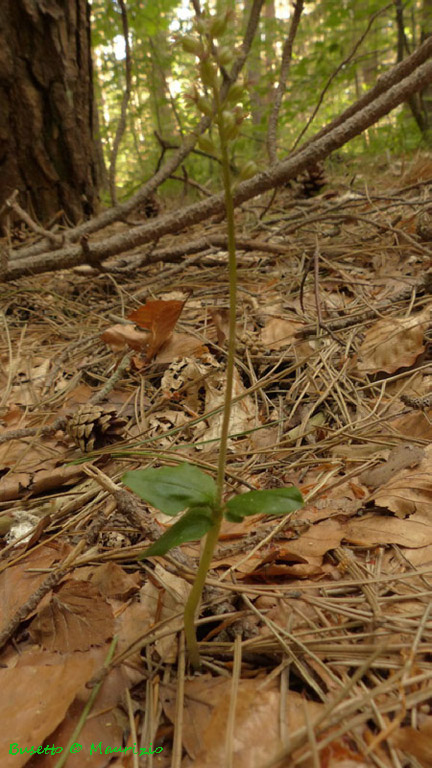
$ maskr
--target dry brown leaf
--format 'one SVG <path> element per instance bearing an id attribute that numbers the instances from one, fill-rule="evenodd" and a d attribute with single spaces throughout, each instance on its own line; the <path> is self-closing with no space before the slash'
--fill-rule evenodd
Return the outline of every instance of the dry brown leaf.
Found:
<path id="1" fill-rule="evenodd" d="M 369 515 L 361 519 L 348 521 L 344 526 L 344 539 L 350 543 L 361 546 L 372 546 L 390 544 L 397 544 L 414 548 L 427 546 L 432 543 L 432 526 L 416 521 L 412 518 L 404 520 L 387 516 Z"/>
<path id="2" fill-rule="evenodd" d="M 89 577 L 89 581 L 96 586 L 102 595 L 107 598 L 114 598 L 122 600 L 126 600 L 133 594 L 139 590 L 140 582 L 139 572 L 129 573 L 115 563 L 111 562 L 107 562 L 95 568 Z"/>
<path id="3" fill-rule="evenodd" d="M 151 333 L 148 346 L 146 353 L 146 360 L 150 361 L 167 341 L 171 336 L 183 309 L 185 302 L 176 300 L 156 300 L 154 301 L 147 301 L 145 305 L 133 311 L 127 318 Z"/>
<path id="4" fill-rule="evenodd" d="M 404 471 L 396 478 L 387 483 L 374 493 L 373 498 L 377 506 L 385 507 L 393 512 L 399 517 L 405 517 L 413 514 L 417 511 L 422 511 L 432 521 L 432 477 L 426 473 L 417 472 L 409 475 Z M 412 487 L 409 486 L 409 482 L 413 483 Z"/>
<path id="5" fill-rule="evenodd" d="M 190 589 L 188 582 L 166 570 L 158 563 L 155 568 L 154 573 L 156 584 L 149 580 L 140 591 L 140 600 L 141 604 L 148 614 L 159 621 L 168 619 L 172 617 L 172 621 L 166 625 L 166 629 L 172 629 L 173 634 L 159 640 L 155 644 L 156 650 L 165 663 L 175 663 L 177 656 L 177 644 L 176 633 L 183 625 L 183 611 Z"/>
<path id="6" fill-rule="evenodd" d="M 28 473 L 36 470 L 40 468 L 44 459 L 50 460 L 53 464 L 53 454 L 59 453 L 60 446 L 56 437 L 39 439 L 37 443 L 34 440 L 33 443 L 27 439 L 8 441 L 0 445 L 0 466 L 1 470 L 13 469 L 14 473 L 23 469 Z M 14 430 L 7 430 L 4 434 L 8 432 Z"/>
<path id="7" fill-rule="evenodd" d="M 237 370 L 235 368 L 233 384 L 233 398 L 244 396 L 231 406 L 230 435 L 237 435 L 259 425 L 259 419 L 254 399 L 249 395 L 245 395 L 246 389 Z M 218 371 L 204 381 L 205 393 L 205 411 L 212 411 L 222 406 L 225 398 L 225 372 Z M 215 444 L 218 445 L 222 427 L 223 413 L 221 412 L 207 418 L 208 428 L 204 422 L 197 425 L 197 434 L 202 436 L 207 443 L 202 448 L 210 452 L 215 450 Z M 235 450 L 235 440 L 229 440 L 230 448 Z"/>
<path id="8" fill-rule="evenodd" d="M 26 554 L 24 559 L 17 564 L 8 566 L 0 575 L 0 602 L 1 630 L 5 627 L 18 610 L 39 587 L 46 577 L 46 573 L 44 571 L 63 558 L 69 553 L 70 548 L 67 544 L 59 545 L 54 541 Z M 43 573 L 34 573 L 29 569 L 40 569 Z"/>
<path id="9" fill-rule="evenodd" d="M 97 588 L 89 582 L 71 579 L 54 590 L 50 603 L 40 610 L 30 626 L 30 634 L 34 641 L 50 651 L 55 650 L 64 653 L 87 650 L 92 646 L 102 645 L 113 635 L 114 627 L 114 619 L 111 606 L 106 602 Z"/>
<path id="10" fill-rule="evenodd" d="M 333 520 L 327 520 L 308 528 L 308 530 L 297 538 L 292 540 L 273 542 L 267 550 L 259 550 L 260 562 L 248 560 L 246 564 L 248 568 L 248 573 L 256 578 L 260 576 L 264 578 L 287 576 L 303 579 L 323 574 L 323 557 L 326 552 L 338 546 L 344 535 L 344 530 L 340 522 Z M 244 572 L 244 568 L 241 564 L 237 572 Z M 239 560 L 243 559 L 244 555 L 240 555 Z"/>
<path id="11" fill-rule="evenodd" d="M 97 704 L 81 729 L 78 742 L 84 746 L 80 753 L 67 755 L 65 768 L 105 768 L 109 760 L 105 754 L 106 746 L 120 746 L 124 732 L 127 727 L 126 717 L 123 710 L 117 706 L 122 699 L 126 688 L 131 686 L 131 682 L 124 666 L 111 670 L 98 693 Z M 94 648 L 84 653 L 78 652 L 72 655 L 77 661 L 84 660 L 91 669 L 86 678 L 80 673 L 75 696 L 58 726 L 53 730 L 54 722 L 47 721 L 46 737 L 35 745 L 46 742 L 65 747 L 83 712 L 83 708 L 92 690 L 86 684 L 101 668 L 107 656 L 108 646 L 100 648 Z M 58 654 L 39 650 L 32 650 L 22 654 L 22 661 L 27 667 L 34 666 L 56 665 L 67 657 Z M 34 758 L 28 764 L 28 768 L 52 768 L 54 764 L 51 754 Z M 63 673 L 68 687 L 74 682 L 68 680 L 68 675 L 74 676 L 75 668 L 70 671 L 66 668 Z M 101 742 L 102 754 L 91 750 L 91 745 Z M 56 692 L 58 699 L 63 691 L 61 686 Z M 42 689 L 40 700 L 44 701 L 44 689 Z"/>
<path id="12" fill-rule="evenodd" d="M 18 405 L 14 403 L 10 403 L 2 416 L 2 421 L 6 427 L 11 429 L 19 427 L 18 425 L 22 428 L 26 426 L 26 416 L 24 411 Z"/>
<path id="13" fill-rule="evenodd" d="M 295 333 L 305 324 L 300 322 L 296 322 L 277 317 L 271 317 L 266 323 L 260 334 L 260 342 L 268 349 L 277 350 L 286 347 L 296 341 Z"/>
<path id="14" fill-rule="evenodd" d="M 307 531 L 294 540 L 278 542 L 277 547 L 279 551 L 278 556 L 278 560 L 300 557 L 305 561 L 316 564 L 321 563 L 323 555 L 332 549 L 340 545 L 341 541 L 344 536 L 344 527 L 340 522 L 334 519 L 330 519 L 310 526 Z"/>
<path id="15" fill-rule="evenodd" d="M 340 520 L 356 515 L 362 504 L 357 498 L 352 498 L 352 492 L 350 497 L 347 492 L 348 488 L 343 488 L 339 487 L 333 490 L 331 497 L 327 498 L 321 498 L 297 511 L 295 517 L 296 523 L 304 522 L 306 525 L 312 521 L 316 523 L 322 520 L 327 520 L 336 517 Z M 342 490 L 341 496 L 337 494 Z"/>
<path id="16" fill-rule="evenodd" d="M 402 750 L 416 758 L 423 768 L 432 768 L 432 717 L 428 717 L 422 724 L 418 730 L 411 727 L 404 727 L 400 728 L 391 735 L 389 739 L 392 746 Z"/>
<path id="17" fill-rule="evenodd" d="M 150 607 L 149 601 L 144 602 L 133 602 L 124 609 L 116 620 L 116 636 L 118 637 L 117 652 L 121 653 L 144 635 L 154 622 L 155 617 L 157 610 L 157 605 L 153 600 Z M 138 666 L 142 660 L 140 654 L 140 650 L 137 650 L 134 656 L 128 660 L 138 662 Z"/>
<path id="18" fill-rule="evenodd" d="M 217 341 L 218 345 L 223 346 L 224 342 L 228 338 L 229 330 L 229 313 L 227 309 L 213 308 L 210 311 L 210 315 L 216 329 L 216 333 Z"/>
<path id="19" fill-rule="evenodd" d="M 41 393 L 45 385 L 51 362 L 49 358 L 31 355 L 27 356 L 22 356 L 19 360 L 17 368 L 14 360 L 13 379 L 13 384 L 11 390 L 11 400 L 20 405 L 34 405 L 38 403 L 40 398 Z M 7 362 L 5 366 L 5 371 L 9 371 L 9 365 Z"/>
<path id="20" fill-rule="evenodd" d="M 113 351 L 120 351 L 127 347 L 139 351 L 145 350 L 149 342 L 150 334 L 144 331 L 136 329 L 133 324 L 126 325 L 122 324 L 115 324 L 107 329 L 101 334 L 101 338 L 106 344 L 110 346 Z"/>
<path id="21" fill-rule="evenodd" d="M 103 709 L 101 695 L 99 692 L 96 712 L 87 717 L 76 742 L 83 745 L 83 749 L 77 754 L 68 754 L 63 768 L 104 768 L 111 763 L 105 751 L 108 745 L 113 748 L 121 748 L 123 743 L 123 734 L 127 726 L 123 711 L 112 705 Z M 53 733 L 49 733 L 49 744 L 65 747 L 68 743 L 83 711 L 83 702 L 75 700 L 70 706 L 63 720 Z M 26 768 L 52 768 L 55 764 L 55 758 L 48 754 L 39 757 L 30 762 Z M 100 752 L 97 748 L 101 743 Z M 91 748 L 93 744 L 97 749 Z M 56 757 L 61 757 L 64 753 Z"/>
<path id="22" fill-rule="evenodd" d="M 0 683 L 2 694 L 0 705 L 0 750 L 3 768 L 19 768 L 28 762 L 29 754 L 9 755 L 9 743 L 16 743 L 22 748 L 41 745 L 62 721 L 68 708 L 81 688 L 92 676 L 98 665 L 93 657 L 79 652 L 66 657 L 56 654 L 49 654 L 45 652 L 31 652 L 20 655 L 16 666 L 11 669 L 0 669 Z"/>
<path id="23" fill-rule="evenodd" d="M 63 406 L 73 409 L 74 406 L 87 404 L 93 393 L 93 389 L 82 381 L 72 388 L 68 390 L 64 395 Z M 67 408 L 63 407 L 62 411 L 65 412 Z"/>
<path id="24" fill-rule="evenodd" d="M 424 452 L 419 446 L 412 444 L 404 444 L 397 446 L 392 450 L 384 463 L 365 471 L 359 475 L 359 480 L 370 488 L 376 488 L 388 482 L 398 472 L 406 468 L 415 466 L 419 464 L 425 456 Z"/>
<path id="25" fill-rule="evenodd" d="M 265 563 L 261 565 L 248 575 L 265 580 L 272 578 L 285 577 L 303 579 L 320 576 L 325 572 L 321 565 L 322 560 L 319 558 L 319 562 L 297 563 L 287 565 L 278 563 Z"/>
<path id="26" fill-rule="evenodd" d="M 427 446 L 424 452 L 424 457 L 420 464 L 414 469 L 399 470 L 398 475 L 379 488 L 373 495 L 373 500 L 377 506 L 388 508 L 400 518 L 418 512 L 432 523 L 432 446 Z"/>
<path id="27" fill-rule="evenodd" d="M 173 362 L 176 358 L 191 357 L 198 357 L 199 358 L 208 353 L 208 349 L 196 338 L 189 334 L 174 332 L 171 337 L 158 352 L 155 357 L 154 362 L 160 365 Z"/>
<path id="28" fill-rule="evenodd" d="M 57 458 L 43 463 L 44 469 L 40 469 L 34 472 L 27 473 L 23 472 L 19 473 L 11 473 L 0 479 L 0 501 L 8 501 L 26 496 L 41 494 L 78 479 L 83 473 L 82 467 L 70 465 L 55 466 L 58 461 L 58 455 Z M 52 468 L 47 468 L 47 464 L 52 464 Z"/>
<path id="29" fill-rule="evenodd" d="M 416 548 L 412 548 L 401 546 L 400 550 L 407 563 L 416 568 L 420 568 L 422 565 L 432 564 L 432 543 L 424 547 Z M 399 573 L 401 566 L 400 557 L 396 557 L 394 550 L 385 553 L 383 562 L 385 570 L 393 571 Z"/>
<path id="30" fill-rule="evenodd" d="M 428 309 L 421 313 L 404 319 L 390 318 L 381 319 L 368 329 L 359 350 L 359 359 L 357 363 L 358 372 L 367 373 L 387 372 L 391 374 L 400 368 L 411 366 L 425 349 L 424 335 L 429 325 L 430 311 Z"/>
<path id="31" fill-rule="evenodd" d="M 234 567 L 239 578 L 251 576 L 264 578 L 272 576 L 288 576 L 303 579 L 322 574 L 326 569 L 323 565 L 324 556 L 329 550 L 339 546 L 344 536 L 344 525 L 337 519 L 326 519 L 322 522 L 308 526 L 306 531 L 294 539 L 281 540 L 271 542 L 267 548 L 261 548 L 245 560 L 247 547 L 234 555 L 223 556 L 223 547 L 219 548 L 213 561 L 213 567 L 227 566 Z M 241 535 L 246 536 L 260 524 L 271 525 L 277 525 L 280 520 L 274 520 L 270 523 L 259 516 L 252 516 L 241 522 Z M 224 521 L 221 531 L 221 541 L 239 538 L 238 525 L 230 524 Z M 311 507 L 304 511 L 304 518 L 310 520 Z M 328 513 L 323 512 L 323 517 L 328 517 Z M 296 512 L 296 523 L 299 518 Z"/>
<path id="32" fill-rule="evenodd" d="M 424 412 L 419 412 L 411 413 L 391 421 L 391 427 L 400 433 L 405 437 L 409 435 L 410 439 L 416 438 L 428 441 L 432 441 L 432 409 L 429 409 Z"/>
<path id="33" fill-rule="evenodd" d="M 285 709 L 281 710 L 279 686 L 276 681 L 263 685 L 263 680 L 248 680 L 240 679 L 237 698 L 233 759 L 236 768 L 257 768 L 276 754 L 281 748 L 279 718 L 281 711 L 285 711 L 285 725 L 291 737 L 298 728 L 304 727 L 305 709 L 309 719 L 313 723 L 324 705 L 308 701 L 299 694 L 291 691 L 286 695 Z M 185 705 L 183 715 L 183 744 L 191 759 L 183 762 L 184 768 L 219 768 L 226 765 L 225 737 L 233 684 L 228 680 L 202 676 L 195 680 L 187 680 L 185 684 Z M 175 723 L 175 693 L 172 688 L 162 687 L 162 703 L 167 716 Z"/>

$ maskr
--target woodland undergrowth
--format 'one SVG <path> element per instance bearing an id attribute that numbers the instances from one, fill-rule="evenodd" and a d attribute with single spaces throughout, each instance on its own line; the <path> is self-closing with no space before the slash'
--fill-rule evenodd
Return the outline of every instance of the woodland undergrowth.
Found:
<path id="1" fill-rule="evenodd" d="M 369 169 L 335 160 L 326 169 L 326 186 L 309 198 L 301 181 L 250 200 L 236 211 L 238 266 L 237 347 L 226 479 L 228 494 L 294 485 L 300 488 L 307 504 L 289 518 L 248 517 L 238 526 L 224 521 L 197 623 L 203 672 L 192 676 L 186 662 L 181 616 L 199 555 L 199 543 L 188 542 L 167 555 L 137 562 L 138 554 L 165 531 L 171 520 L 137 500 L 119 481 L 127 470 L 191 462 L 214 477 L 217 465 L 227 338 L 227 260 L 224 222 L 219 215 L 157 243 L 172 258 L 139 268 L 143 247 L 128 252 L 127 269 L 118 257 L 100 269 L 84 266 L 1 285 L 2 333 L 0 480 L 1 657 L 4 699 L 13 702 L 3 716 L 6 755 L 12 726 L 17 743 L 27 744 L 30 711 L 42 694 L 47 704 L 42 722 L 32 726 L 33 742 L 66 746 L 73 733 L 75 742 L 160 749 L 158 765 L 191 766 L 231 765 L 254 766 L 365 764 L 382 766 L 431 765 L 432 543 L 431 305 L 429 200 L 432 183 L 432 160 L 423 154 L 410 159 L 377 162 Z M 87 708 L 89 680 L 104 682 Z M 17 667 L 24 683 L 27 710 L 16 689 Z M 128 224 L 116 222 L 111 233 L 127 232 Z M 132 751 L 117 765 L 132 766 Z M 37 670 L 38 687 L 29 685 Z"/>

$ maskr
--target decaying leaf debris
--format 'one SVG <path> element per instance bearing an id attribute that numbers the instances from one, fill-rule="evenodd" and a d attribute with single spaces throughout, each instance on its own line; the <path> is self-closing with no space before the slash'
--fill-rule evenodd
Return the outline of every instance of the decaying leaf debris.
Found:
<path id="1" fill-rule="evenodd" d="M 332 195 L 292 201 L 287 191 L 280 192 L 267 211 L 267 197 L 251 201 L 236 216 L 247 246 L 239 248 L 238 342 L 234 405 L 227 480 L 230 492 L 298 484 L 308 504 L 290 520 L 247 518 L 238 526 L 225 522 L 202 608 L 199 633 L 206 674 L 189 679 L 183 656 L 182 611 L 199 551 L 195 543 L 179 547 L 170 557 L 138 562 L 137 555 L 173 521 L 151 510 L 118 484 L 125 469 L 190 460 L 212 474 L 217 458 L 225 358 L 224 307 L 227 279 L 223 246 L 176 267 L 150 265 L 126 274 L 85 276 L 70 270 L 1 286 L 13 358 L 3 338 L 1 384 L 4 394 L 0 443 L 1 618 L 2 751 L 7 756 L 12 722 L 15 740 L 23 747 L 50 742 L 65 746 L 107 662 L 106 679 L 77 741 L 123 747 L 136 741 L 163 747 L 164 765 L 169 765 L 176 738 L 183 745 L 183 767 L 224 765 L 226 745 L 220 736 L 235 725 L 231 747 L 237 766 L 304 765 L 397 765 L 413 757 L 423 766 L 429 765 L 432 618 L 430 614 L 432 554 L 431 407 L 412 407 L 431 392 L 429 293 L 423 273 L 429 269 L 429 250 L 417 233 L 413 211 L 422 212 L 424 187 L 432 181 L 432 165 L 423 158 L 409 169 L 389 168 L 382 189 L 358 178 L 355 192 L 345 189 L 353 169 L 331 180 Z M 211 220 L 195 229 L 196 242 L 222 238 L 222 225 Z M 160 248 L 188 247 L 190 235 L 160 241 Z M 305 272 L 305 252 L 317 260 L 318 282 L 312 268 Z M 25 765 L 28 755 L 13 756 L 1 764 Z M 42 699 L 46 702 L 42 718 L 28 720 Z M 113 440 L 90 443 L 98 431 L 100 438 L 110 429 Z M 111 662 L 107 660 L 113 635 L 118 638 Z M 160 302 L 152 315 L 146 302 Z M 90 765 L 108 764 L 100 755 Z M 145 331 L 133 324 L 145 317 Z M 179 733 L 178 706 L 184 713 Z M 132 764 L 118 756 L 118 767 Z"/>

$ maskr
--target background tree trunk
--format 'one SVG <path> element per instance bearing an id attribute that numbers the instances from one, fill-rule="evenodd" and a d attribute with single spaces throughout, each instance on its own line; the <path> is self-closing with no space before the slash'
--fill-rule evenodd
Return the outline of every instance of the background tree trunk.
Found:
<path id="1" fill-rule="evenodd" d="M 61 209 L 73 223 L 93 214 L 97 208 L 98 166 L 93 138 L 93 92 L 90 41 L 90 12 L 87 0 L 1 0 L 0 8 L 0 207 L 17 187 L 21 205 L 44 224 Z"/>

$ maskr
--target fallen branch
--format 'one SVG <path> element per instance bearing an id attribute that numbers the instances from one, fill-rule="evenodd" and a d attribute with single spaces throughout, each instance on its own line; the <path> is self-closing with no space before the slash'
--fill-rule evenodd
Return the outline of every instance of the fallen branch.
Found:
<path id="1" fill-rule="evenodd" d="M 375 123 L 414 93 L 423 89 L 432 80 L 432 61 L 428 61 L 416 69 L 413 73 L 377 97 L 374 101 L 358 111 L 351 117 L 284 161 L 256 175 L 251 179 L 240 184 L 233 197 L 236 206 L 276 186 L 282 185 L 316 162 L 321 160 Z M 22 258 L 11 262 L 3 280 L 9 281 L 21 276 L 68 268 L 91 261 L 92 265 L 99 263 L 112 256 L 125 252 L 166 235 L 176 233 L 205 219 L 224 212 L 224 198 L 222 193 L 205 200 L 188 206 L 180 211 L 168 214 L 152 221 L 93 244 L 88 242 L 84 252 L 82 245 L 76 244 L 35 257 Z"/>
<path id="2" fill-rule="evenodd" d="M 383 74 L 378 78 L 375 86 L 364 94 L 360 99 L 345 110 L 330 123 L 304 143 L 299 149 L 295 149 L 296 154 L 302 151 L 309 145 L 341 124 L 367 106 L 393 86 L 396 85 L 412 73 L 432 56 L 432 36 L 426 39 L 412 54 Z"/>

